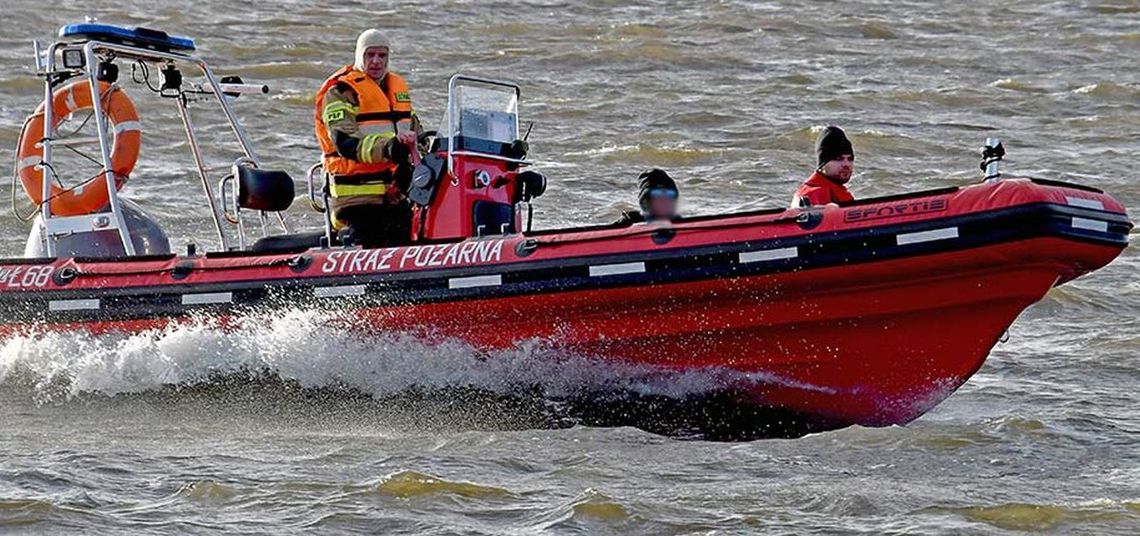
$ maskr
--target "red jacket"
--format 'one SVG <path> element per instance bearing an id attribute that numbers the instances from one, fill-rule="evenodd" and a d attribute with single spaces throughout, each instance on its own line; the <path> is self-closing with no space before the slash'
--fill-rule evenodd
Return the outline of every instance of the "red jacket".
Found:
<path id="1" fill-rule="evenodd" d="M 844 186 L 829 179 L 817 170 L 798 189 L 792 200 L 791 207 L 796 208 L 811 205 L 809 206 L 825 205 L 831 203 L 839 203 L 853 201 L 854 197 Z"/>

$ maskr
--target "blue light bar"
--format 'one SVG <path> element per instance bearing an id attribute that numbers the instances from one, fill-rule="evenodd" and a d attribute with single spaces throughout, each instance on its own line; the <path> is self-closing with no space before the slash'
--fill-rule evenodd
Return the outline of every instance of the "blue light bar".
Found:
<path id="1" fill-rule="evenodd" d="M 162 31 L 138 27 L 132 28 L 105 24 L 89 23 L 68 25 L 61 27 L 59 31 L 59 38 L 86 41 L 94 40 L 169 52 L 174 51 L 192 51 L 196 49 L 194 41 L 189 38 L 169 35 Z"/>

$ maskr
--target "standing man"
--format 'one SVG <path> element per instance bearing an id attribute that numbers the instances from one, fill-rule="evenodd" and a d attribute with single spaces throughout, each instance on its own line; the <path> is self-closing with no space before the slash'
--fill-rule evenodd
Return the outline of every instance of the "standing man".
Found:
<path id="1" fill-rule="evenodd" d="M 368 29 L 357 38 L 354 64 L 342 68 L 328 78 L 316 94 L 315 131 L 323 152 L 323 166 L 330 179 L 329 188 L 331 217 L 335 229 L 342 230 L 345 244 L 374 247 L 407 243 L 411 238 L 411 209 L 405 195 L 411 176 L 411 155 L 421 128 L 413 110 L 407 82 L 399 75 L 389 71 L 390 42 L 386 35 L 376 29 Z"/>
<path id="2" fill-rule="evenodd" d="M 800 187 L 792 199 L 791 208 L 800 208 L 853 201 L 855 199 L 845 186 L 852 176 L 854 161 L 853 147 L 843 130 L 835 126 L 827 126 L 819 135 L 816 142 L 816 149 L 818 166 L 816 170 Z"/>

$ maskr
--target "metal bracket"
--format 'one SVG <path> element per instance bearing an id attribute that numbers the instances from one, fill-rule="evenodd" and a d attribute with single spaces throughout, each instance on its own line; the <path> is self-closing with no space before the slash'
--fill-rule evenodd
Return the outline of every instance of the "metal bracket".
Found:
<path id="1" fill-rule="evenodd" d="M 1001 176 L 998 162 L 1002 161 L 1005 155 L 1005 149 L 999 139 L 995 138 L 987 138 L 984 146 L 982 149 L 982 162 L 980 166 L 985 174 L 984 181 L 989 182 L 999 180 Z"/>
<path id="2" fill-rule="evenodd" d="M 77 216 L 57 216 L 44 221 L 44 230 L 50 236 L 63 236 L 79 233 L 112 230 L 117 230 L 116 222 L 110 213 L 97 213 Z"/>

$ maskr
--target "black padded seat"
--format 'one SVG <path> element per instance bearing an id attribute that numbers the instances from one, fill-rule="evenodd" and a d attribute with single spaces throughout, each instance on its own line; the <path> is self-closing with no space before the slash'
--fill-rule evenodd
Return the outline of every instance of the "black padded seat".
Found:
<path id="1" fill-rule="evenodd" d="M 269 253 L 285 253 L 302 252 L 314 248 L 321 247 L 325 235 L 323 231 L 308 232 L 264 237 L 256 241 L 249 250 L 254 252 Z"/>
<path id="2" fill-rule="evenodd" d="M 294 181 L 289 174 L 283 171 L 258 169 L 247 165 L 234 165 L 238 183 L 238 205 L 243 208 L 272 212 L 283 211 L 289 208 L 294 199 L 295 193 Z"/>

